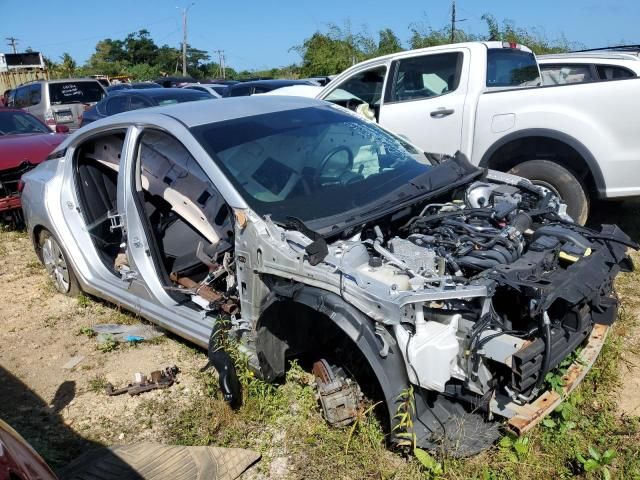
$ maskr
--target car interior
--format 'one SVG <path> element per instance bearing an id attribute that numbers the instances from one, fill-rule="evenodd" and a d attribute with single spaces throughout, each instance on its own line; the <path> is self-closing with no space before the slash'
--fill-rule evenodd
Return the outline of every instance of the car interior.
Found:
<path id="1" fill-rule="evenodd" d="M 160 276 L 170 288 L 179 282 L 174 279 L 185 278 L 199 283 L 220 257 L 231 249 L 232 226 L 228 207 L 194 159 L 176 139 L 162 132 L 149 131 L 142 134 L 137 153 L 139 174 L 135 190 L 142 220 L 145 224 Z M 116 275 L 121 274 L 117 259 L 123 252 L 121 245 L 124 241 L 121 228 L 117 228 L 117 181 L 125 132 L 97 137 L 82 144 L 77 153 L 75 167 L 77 188 L 87 227 L 97 251 L 105 265 Z"/>

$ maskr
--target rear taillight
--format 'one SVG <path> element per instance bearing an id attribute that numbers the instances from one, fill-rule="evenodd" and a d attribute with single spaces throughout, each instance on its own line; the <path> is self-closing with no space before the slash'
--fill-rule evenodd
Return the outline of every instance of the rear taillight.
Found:
<path id="1" fill-rule="evenodd" d="M 50 108 L 45 111 L 44 118 L 44 120 L 47 125 L 51 127 L 55 127 L 56 121 L 54 112 Z"/>
<path id="2" fill-rule="evenodd" d="M 20 179 L 17 184 L 17 191 L 20 193 L 22 193 L 23 190 L 25 185 L 24 181 L 21 179 Z"/>

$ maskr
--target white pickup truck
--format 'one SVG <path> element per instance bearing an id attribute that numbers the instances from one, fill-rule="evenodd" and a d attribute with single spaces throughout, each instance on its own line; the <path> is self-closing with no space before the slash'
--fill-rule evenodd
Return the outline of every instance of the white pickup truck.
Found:
<path id="1" fill-rule="evenodd" d="M 590 199 L 640 196 L 640 81 L 634 78 L 604 82 L 566 85 L 540 86 L 540 71 L 534 55 L 528 48 L 509 42 L 476 42 L 449 45 L 402 52 L 377 58 L 355 65 L 338 76 L 319 92 L 317 97 L 370 115 L 386 128 L 409 138 L 412 142 L 428 152 L 451 154 L 459 150 L 475 164 L 523 176 L 560 194 L 568 205 L 569 213 L 575 220 L 584 223 L 588 217 Z"/>

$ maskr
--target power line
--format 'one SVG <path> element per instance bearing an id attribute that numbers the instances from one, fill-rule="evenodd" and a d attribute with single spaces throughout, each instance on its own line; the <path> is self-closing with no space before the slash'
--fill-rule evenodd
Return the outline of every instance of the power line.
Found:
<path id="1" fill-rule="evenodd" d="M 6 37 L 7 42 L 8 40 L 8 45 L 10 45 L 12 47 L 14 55 L 15 54 L 17 53 L 17 48 L 16 48 L 18 41 L 18 39 L 14 37 Z"/>

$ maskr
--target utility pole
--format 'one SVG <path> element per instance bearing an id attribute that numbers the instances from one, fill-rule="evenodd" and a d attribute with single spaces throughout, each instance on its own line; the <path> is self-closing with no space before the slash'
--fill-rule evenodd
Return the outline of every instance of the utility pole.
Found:
<path id="1" fill-rule="evenodd" d="M 18 39 L 14 37 L 6 37 L 7 42 L 8 40 L 8 46 L 9 44 L 12 48 L 14 54 L 18 53 L 17 52 L 17 48 L 16 48 L 18 41 Z"/>
<path id="2" fill-rule="evenodd" d="M 196 2 L 192 2 L 190 5 L 182 9 L 183 23 L 183 31 L 182 54 L 182 72 L 183 76 L 187 76 L 187 17 L 188 11 Z"/>
<path id="3" fill-rule="evenodd" d="M 456 9 L 455 0 L 452 0 L 451 21 L 451 28 L 450 43 L 455 43 L 455 39 L 456 23 L 462 22 L 468 20 L 466 19 L 457 19 L 456 16 Z"/>
<path id="4" fill-rule="evenodd" d="M 224 50 L 215 50 L 214 52 L 218 54 L 219 61 L 218 64 L 219 65 L 218 74 L 222 79 L 226 79 L 226 72 L 225 59 Z"/>
<path id="5" fill-rule="evenodd" d="M 455 37 L 456 12 L 455 1 L 456 0 L 452 0 L 451 21 L 451 30 L 450 43 L 454 43 Z"/>

